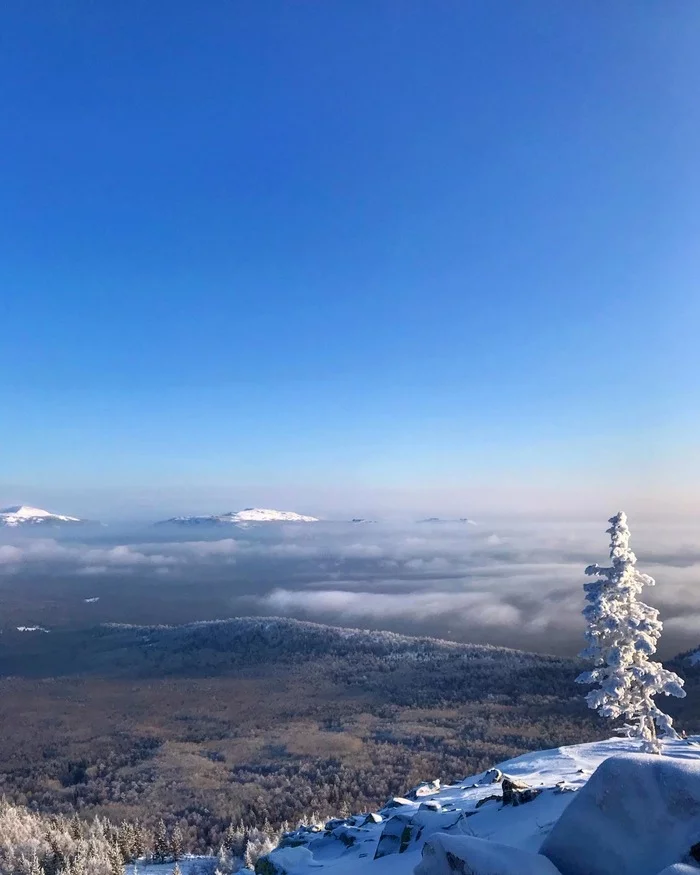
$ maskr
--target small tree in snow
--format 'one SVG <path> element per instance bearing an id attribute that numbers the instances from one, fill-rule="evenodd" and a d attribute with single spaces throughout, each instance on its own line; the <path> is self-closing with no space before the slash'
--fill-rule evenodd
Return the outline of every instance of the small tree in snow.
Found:
<path id="1" fill-rule="evenodd" d="M 601 716 L 611 718 L 625 717 L 628 722 L 621 730 L 629 737 L 642 739 L 642 750 L 654 753 L 661 752 L 656 732 L 663 737 L 677 738 L 671 719 L 654 704 L 654 697 L 659 694 L 684 697 L 683 679 L 649 658 L 655 653 L 662 626 L 657 610 L 636 599 L 644 586 L 654 585 L 654 579 L 636 569 L 636 557 L 629 547 L 630 534 L 625 513 L 620 512 L 609 520 L 611 567 L 587 566 L 585 573 L 597 579 L 583 585 L 588 603 L 583 612 L 588 624 L 585 636 L 589 644 L 580 656 L 594 660 L 594 669 L 580 675 L 575 681 L 584 684 L 599 684 L 585 696 L 589 707 L 598 711 Z"/>

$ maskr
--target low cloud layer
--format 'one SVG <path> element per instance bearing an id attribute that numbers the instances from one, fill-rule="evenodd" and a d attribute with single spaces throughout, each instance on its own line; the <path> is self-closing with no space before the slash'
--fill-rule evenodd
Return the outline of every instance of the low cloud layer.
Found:
<path id="1" fill-rule="evenodd" d="M 126 535 L 117 543 L 103 535 L 89 543 L 32 536 L 5 536 L 0 545 L 0 574 L 15 576 L 31 574 L 93 576 L 98 594 L 100 577 L 128 575 L 202 586 L 215 581 L 230 588 L 231 613 L 286 615 L 345 625 L 354 625 L 563 653 L 576 653 L 581 643 L 584 567 L 592 562 L 606 563 L 607 537 L 601 523 L 523 523 L 504 520 L 472 527 L 461 524 L 262 526 L 215 533 L 207 537 L 169 533 L 158 540 Z M 633 541 L 642 568 L 657 579 L 657 586 L 646 591 L 645 600 L 659 608 L 665 625 L 662 654 L 666 655 L 700 645 L 700 539 L 696 526 L 646 523 L 633 527 Z"/>

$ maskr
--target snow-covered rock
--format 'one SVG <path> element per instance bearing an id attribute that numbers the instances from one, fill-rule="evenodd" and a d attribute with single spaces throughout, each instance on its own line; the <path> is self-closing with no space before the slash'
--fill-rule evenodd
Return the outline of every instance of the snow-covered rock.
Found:
<path id="1" fill-rule="evenodd" d="M 491 768 L 486 771 L 478 783 L 481 785 L 489 785 L 502 782 L 504 777 L 502 772 L 496 768 Z"/>
<path id="2" fill-rule="evenodd" d="M 423 828 L 420 824 L 414 823 L 411 813 L 397 813 L 385 823 L 374 855 L 374 859 L 396 854 L 404 853 L 409 846 L 417 841 L 421 836 Z"/>
<path id="3" fill-rule="evenodd" d="M 75 517 L 52 513 L 43 509 L 25 505 L 19 505 L 6 508 L 0 511 L 0 527 L 16 528 L 41 525 L 48 526 L 79 524 L 85 523 L 86 521 Z"/>
<path id="4" fill-rule="evenodd" d="M 296 512 L 262 508 L 247 508 L 240 511 L 233 511 L 218 515 L 186 516 L 179 516 L 162 521 L 157 525 L 206 526 L 215 526 L 237 524 L 245 524 L 253 522 L 301 522 L 306 523 L 319 522 L 318 518 L 300 514 Z"/>
<path id="5" fill-rule="evenodd" d="M 615 738 L 605 741 L 530 753 L 510 760 L 484 772 L 416 798 L 396 797 L 381 809 L 381 816 L 352 818 L 332 823 L 333 830 L 302 828 L 293 833 L 293 845 L 307 848 L 310 856 L 297 855 L 293 867 L 284 869 L 288 875 L 313 875 L 319 868 L 328 869 L 328 875 L 412 875 L 417 868 L 418 875 L 453 875 L 465 873 L 556 875 L 558 867 L 564 875 L 571 875 L 553 857 L 548 860 L 539 853 L 550 832 L 577 801 L 598 766 L 613 757 L 634 753 L 627 761 L 658 769 L 658 762 L 671 762 L 683 773 L 688 765 L 694 775 L 700 770 L 700 746 L 680 740 L 663 742 L 663 758 L 638 755 L 639 741 Z M 690 829 L 691 815 L 700 831 L 700 803 L 696 808 L 695 795 L 686 795 L 686 808 L 672 828 L 650 829 L 657 810 L 653 801 L 657 778 L 640 779 L 640 796 L 635 813 L 649 806 L 650 815 L 642 821 L 642 830 L 646 828 L 645 842 L 656 843 L 656 851 L 637 868 L 617 868 L 617 859 L 610 856 L 608 869 L 588 868 L 588 858 L 598 855 L 599 833 L 576 845 L 583 867 L 573 871 L 594 875 L 655 875 L 675 861 L 694 862 L 688 855 L 693 842 Z M 484 840 L 483 844 L 468 843 L 470 856 L 461 869 L 436 868 L 466 835 Z M 524 792 L 530 798 L 527 804 L 504 803 L 502 783 L 508 781 L 512 797 Z M 598 829 L 617 830 L 603 817 Z M 264 860 L 278 861 L 281 848 L 270 853 Z M 621 799 L 627 797 L 618 785 L 616 792 Z M 427 842 L 436 853 L 423 852 Z M 690 875 L 679 870 L 664 875 Z M 637 790 L 628 793 L 630 806 Z M 674 794 L 666 793 L 669 805 Z"/>
<path id="6" fill-rule="evenodd" d="M 552 860 L 564 875 L 655 875 L 669 865 L 688 861 L 691 848 L 700 842 L 700 760 L 696 755 L 682 760 L 663 756 L 638 754 L 609 757 L 596 771 L 564 812 L 542 845 L 541 852 Z"/>
<path id="7" fill-rule="evenodd" d="M 541 855 L 510 846 L 470 836 L 454 836 L 438 834 L 424 844 L 421 863 L 414 869 L 415 875 L 499 875 L 559 875 L 558 870 L 547 858 Z"/>
<path id="8" fill-rule="evenodd" d="M 291 875 L 300 869 L 313 865 L 313 860 L 312 855 L 308 849 L 302 846 L 283 848 L 276 852 L 275 858 L 268 867 L 262 866 L 259 868 L 267 875 Z"/>
<path id="9" fill-rule="evenodd" d="M 412 799 L 417 799 L 423 797 L 431 796 L 436 793 L 439 792 L 441 783 L 439 778 L 429 782 L 423 782 L 410 790 L 407 794 L 407 798 Z"/>

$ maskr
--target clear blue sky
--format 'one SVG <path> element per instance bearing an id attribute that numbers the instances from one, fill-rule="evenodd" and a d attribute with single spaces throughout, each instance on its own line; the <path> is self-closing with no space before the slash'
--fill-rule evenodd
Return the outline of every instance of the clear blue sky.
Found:
<path id="1" fill-rule="evenodd" d="M 293 2 L 47 0 L 39 4 L 6 4 L 0 14 L 0 204 L 0 415 L 3 419 L 0 502 L 49 503 L 63 510 L 110 515 L 133 501 L 166 510 L 200 510 L 284 500 L 302 510 L 399 502 L 403 489 L 436 505 L 440 495 L 478 488 L 501 495 L 542 483 L 574 493 L 599 477 L 697 492 L 700 223 L 700 6 L 692 2 L 532 2 L 373 0 Z"/>

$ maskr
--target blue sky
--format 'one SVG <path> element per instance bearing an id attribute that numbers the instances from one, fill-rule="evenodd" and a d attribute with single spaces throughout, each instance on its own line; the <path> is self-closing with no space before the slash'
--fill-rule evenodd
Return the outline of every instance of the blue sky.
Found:
<path id="1" fill-rule="evenodd" d="M 429 2 L 361 0 L 330 2 L 64 2 L 5 7 L 0 13 L 0 112 L 4 122 L 0 170 L 0 408 L 4 416 L 0 502 L 24 501 L 87 514 L 228 509 L 239 505 L 290 502 L 300 510 L 507 507 L 583 502 L 604 512 L 617 495 L 645 505 L 686 506 L 698 492 L 698 376 L 700 141 L 700 7 L 693 3 Z"/>

